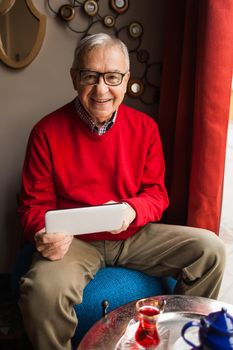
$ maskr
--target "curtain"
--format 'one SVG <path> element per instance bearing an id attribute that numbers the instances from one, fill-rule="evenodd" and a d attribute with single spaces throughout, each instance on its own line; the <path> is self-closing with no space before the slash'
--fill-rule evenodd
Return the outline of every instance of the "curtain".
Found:
<path id="1" fill-rule="evenodd" d="M 160 130 L 163 146 L 166 165 L 166 183 L 170 198 L 170 205 L 165 214 L 164 221 L 171 224 L 180 224 L 209 229 L 218 234 L 220 222 L 227 132 L 230 100 L 233 58 L 233 0 L 170 0 L 167 4 L 167 13 L 164 44 L 164 54 L 159 113 L 157 122 Z"/>

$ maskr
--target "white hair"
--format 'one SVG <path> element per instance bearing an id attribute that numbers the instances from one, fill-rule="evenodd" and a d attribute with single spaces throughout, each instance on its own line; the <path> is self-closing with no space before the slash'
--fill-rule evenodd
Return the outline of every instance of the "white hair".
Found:
<path id="1" fill-rule="evenodd" d="M 122 51 L 125 57 L 127 68 L 128 71 L 130 67 L 130 62 L 129 53 L 126 45 L 119 39 L 115 37 L 113 37 L 105 33 L 99 33 L 97 34 L 89 35 L 83 38 L 80 42 L 75 51 L 74 58 L 72 65 L 73 70 L 74 69 L 78 69 L 79 67 L 79 62 L 82 57 L 93 49 L 99 46 L 104 45 L 115 46 L 119 47 Z"/>

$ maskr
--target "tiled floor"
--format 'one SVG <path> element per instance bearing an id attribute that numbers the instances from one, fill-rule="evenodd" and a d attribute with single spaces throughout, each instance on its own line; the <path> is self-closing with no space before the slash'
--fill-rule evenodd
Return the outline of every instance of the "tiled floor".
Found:
<path id="1" fill-rule="evenodd" d="M 227 149 L 225 170 L 224 191 L 223 197 L 222 216 L 221 221 L 220 236 L 223 240 L 226 246 L 227 254 L 227 262 L 224 276 L 219 296 L 219 300 L 232 304 L 233 304 L 233 122 L 230 122 L 228 130 L 228 134 Z"/>

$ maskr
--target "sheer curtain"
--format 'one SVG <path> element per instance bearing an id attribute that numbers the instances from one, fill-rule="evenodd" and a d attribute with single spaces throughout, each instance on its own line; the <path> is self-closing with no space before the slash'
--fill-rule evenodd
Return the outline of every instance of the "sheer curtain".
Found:
<path id="1" fill-rule="evenodd" d="M 166 182 L 170 197 L 170 205 L 164 217 L 165 222 L 173 224 L 182 224 L 209 229 L 218 234 L 221 211 L 225 156 L 229 109 L 233 60 L 233 0 L 216 1 L 212 0 L 182 0 L 176 1 L 168 0 L 166 29 L 160 104 L 158 123 L 162 139 L 166 164 Z"/>

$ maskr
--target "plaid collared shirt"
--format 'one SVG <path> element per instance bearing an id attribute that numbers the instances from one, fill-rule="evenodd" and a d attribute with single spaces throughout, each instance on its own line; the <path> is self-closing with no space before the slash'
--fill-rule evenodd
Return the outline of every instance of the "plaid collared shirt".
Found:
<path id="1" fill-rule="evenodd" d="M 116 119 L 117 113 L 118 112 L 114 112 L 110 120 L 106 121 L 103 125 L 99 126 L 97 126 L 95 122 L 94 122 L 86 111 L 81 104 L 78 97 L 77 97 L 75 101 L 75 107 L 78 114 L 80 118 L 91 131 L 99 135 L 102 135 L 106 133 L 113 125 Z"/>

